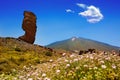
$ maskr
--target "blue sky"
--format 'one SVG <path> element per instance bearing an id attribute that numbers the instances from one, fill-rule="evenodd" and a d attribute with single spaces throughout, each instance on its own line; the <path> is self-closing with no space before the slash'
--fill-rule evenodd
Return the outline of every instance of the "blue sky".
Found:
<path id="1" fill-rule="evenodd" d="M 0 3 L 0 36 L 3 37 L 14 37 L 16 38 L 24 34 L 24 32 L 22 29 L 23 12 L 25 11 L 25 10 L 34 12 L 36 14 L 37 18 L 37 28 L 36 39 L 35 44 L 44 45 L 50 44 L 50 43 L 66 39 L 70 38 L 74 36 L 78 37 L 82 37 L 95 40 L 113 45 L 118 46 L 120 46 L 120 21 L 120 9 L 119 11 L 120 6 L 120 4 L 119 6 L 120 1 L 116 0 L 1 0 Z"/>

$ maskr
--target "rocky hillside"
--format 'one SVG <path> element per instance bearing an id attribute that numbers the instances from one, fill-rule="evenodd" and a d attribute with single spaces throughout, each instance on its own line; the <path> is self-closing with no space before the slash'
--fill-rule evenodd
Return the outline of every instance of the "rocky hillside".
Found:
<path id="1" fill-rule="evenodd" d="M 14 38 L 9 38 L 11 37 L 4 38 L 0 37 L 0 72 L 10 72 L 12 68 L 13 69 L 22 69 L 24 65 L 25 66 L 28 66 L 32 64 L 33 65 L 44 63 L 48 62 L 50 59 L 54 59 L 53 60 L 57 58 L 58 57 L 60 57 L 59 52 L 55 51 L 52 49 L 41 46 L 40 45 L 30 44 L 18 39 Z"/>

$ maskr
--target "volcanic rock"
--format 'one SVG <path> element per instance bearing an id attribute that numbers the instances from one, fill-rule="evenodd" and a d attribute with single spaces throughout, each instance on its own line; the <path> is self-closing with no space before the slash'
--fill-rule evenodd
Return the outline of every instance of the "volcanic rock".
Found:
<path id="1" fill-rule="evenodd" d="M 37 26 L 36 25 L 36 19 L 37 19 L 35 14 L 31 12 L 27 11 L 24 11 L 24 17 L 22 25 L 22 29 L 26 32 L 25 33 L 24 35 L 19 37 L 19 39 L 20 39 L 28 43 L 29 43 L 33 44 L 35 40 L 36 30 Z"/>

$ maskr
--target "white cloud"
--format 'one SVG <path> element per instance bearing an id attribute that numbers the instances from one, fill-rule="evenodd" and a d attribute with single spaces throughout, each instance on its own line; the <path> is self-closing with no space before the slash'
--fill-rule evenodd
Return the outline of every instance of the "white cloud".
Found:
<path id="1" fill-rule="evenodd" d="M 100 13 L 100 9 L 92 5 L 90 6 L 86 6 L 85 4 L 81 4 L 77 3 L 78 6 L 82 8 L 87 9 L 83 12 L 79 12 L 78 15 L 80 15 L 88 19 L 86 20 L 91 23 L 96 23 L 102 20 L 103 18 L 103 16 L 101 12 Z"/>
<path id="2" fill-rule="evenodd" d="M 66 9 L 66 12 L 70 13 L 74 13 L 74 11 L 70 9 Z"/>
<path id="3" fill-rule="evenodd" d="M 86 8 L 87 6 L 84 4 L 77 3 L 76 5 L 82 8 Z"/>

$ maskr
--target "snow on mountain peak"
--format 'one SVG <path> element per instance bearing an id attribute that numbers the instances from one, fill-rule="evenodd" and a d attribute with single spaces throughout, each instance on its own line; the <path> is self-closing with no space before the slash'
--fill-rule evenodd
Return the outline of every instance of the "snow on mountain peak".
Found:
<path id="1" fill-rule="evenodd" d="M 78 38 L 74 37 L 70 40 L 74 41 Z"/>

